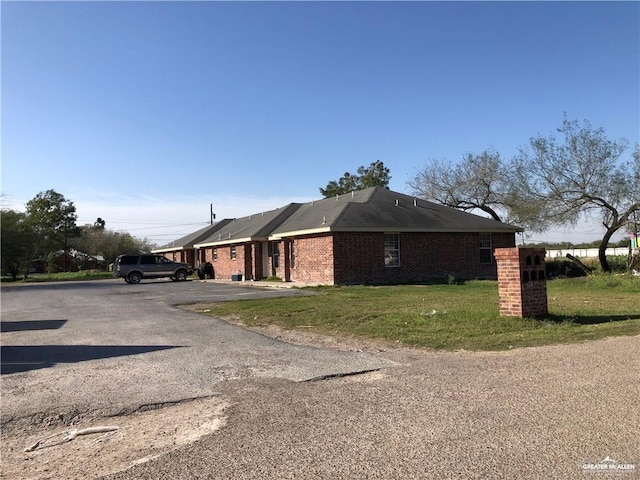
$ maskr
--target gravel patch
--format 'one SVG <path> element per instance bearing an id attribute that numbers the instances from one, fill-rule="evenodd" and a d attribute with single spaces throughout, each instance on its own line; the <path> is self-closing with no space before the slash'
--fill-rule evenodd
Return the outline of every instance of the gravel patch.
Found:
<path id="1" fill-rule="evenodd" d="M 105 478 L 115 479 L 254 479 L 258 478 L 297 479 L 425 479 L 574 479 L 611 477 L 626 479 L 640 477 L 640 336 L 612 338 L 582 344 L 530 348 L 499 353 L 441 352 L 407 352 L 404 366 L 313 382 L 262 379 L 231 381 L 221 386 L 221 394 L 229 400 L 226 425 L 214 433 L 146 463 Z M 390 352 L 398 361 L 399 351 Z"/>

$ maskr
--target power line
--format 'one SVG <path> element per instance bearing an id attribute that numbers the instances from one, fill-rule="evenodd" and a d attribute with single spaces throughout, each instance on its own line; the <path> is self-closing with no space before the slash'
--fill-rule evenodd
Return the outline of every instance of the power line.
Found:
<path id="1" fill-rule="evenodd" d="M 107 224 L 112 223 L 126 224 L 149 225 L 155 225 L 178 226 L 196 225 L 200 224 L 204 225 L 210 223 L 207 221 L 203 221 L 191 223 L 187 223 L 173 224 L 165 222 L 156 222 L 144 221 L 144 222 L 128 220 L 122 220 L 114 219 L 110 218 L 100 217 L 103 221 L 104 219 Z M 94 222 L 95 219 L 90 220 L 83 217 L 77 219 L 78 222 Z"/>
<path id="2" fill-rule="evenodd" d="M 165 225 L 153 227 L 138 227 L 131 229 L 136 231 L 141 230 L 164 229 L 179 227 L 190 226 L 204 226 L 209 224 L 207 222 L 203 222 L 201 223 L 185 224 Z"/>
<path id="3" fill-rule="evenodd" d="M 113 223 L 121 224 L 123 223 L 127 224 L 144 225 L 157 225 L 159 226 L 148 227 L 144 226 L 132 228 L 136 230 L 151 229 L 168 228 L 172 228 L 188 226 L 204 226 L 210 224 L 207 222 L 190 223 L 172 224 L 163 223 L 145 222 L 132 222 L 110 221 L 105 220 L 106 228 L 110 228 Z"/>

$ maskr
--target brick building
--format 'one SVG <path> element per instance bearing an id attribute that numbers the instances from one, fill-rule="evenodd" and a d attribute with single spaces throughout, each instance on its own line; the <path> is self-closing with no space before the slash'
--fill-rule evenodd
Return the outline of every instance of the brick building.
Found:
<path id="1" fill-rule="evenodd" d="M 216 278 L 261 279 L 274 276 L 287 281 L 327 284 L 373 284 L 417 282 L 453 276 L 457 278 L 498 278 L 493 249 L 515 246 L 515 233 L 522 230 L 510 225 L 429 202 L 379 187 L 374 187 L 342 195 L 301 204 L 293 203 L 281 208 L 236 219 L 227 219 L 207 227 L 207 237 L 181 246 L 180 250 L 167 246 L 157 250 L 173 260 L 175 253 L 191 249 L 194 260 L 212 263 Z"/>
<path id="2" fill-rule="evenodd" d="M 194 244 L 207 238 L 217 229 L 230 220 L 224 220 L 219 223 L 214 225 L 209 225 L 197 231 L 180 238 L 160 248 L 154 250 L 151 252 L 161 254 L 172 261 L 189 263 L 195 270 L 200 262 L 197 256 Z"/>

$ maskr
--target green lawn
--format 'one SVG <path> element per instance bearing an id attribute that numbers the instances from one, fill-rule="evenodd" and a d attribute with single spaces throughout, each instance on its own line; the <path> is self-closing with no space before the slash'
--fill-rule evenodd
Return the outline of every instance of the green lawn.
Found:
<path id="1" fill-rule="evenodd" d="M 108 278 L 113 278 L 113 274 L 111 272 L 88 270 L 89 271 L 69 272 L 63 272 L 47 274 L 32 274 L 28 276 L 26 280 L 21 277 L 15 280 L 8 276 L 2 276 L 1 281 L 6 283 L 17 282 L 35 283 L 40 282 L 65 281 L 73 281 L 96 280 Z"/>
<path id="2" fill-rule="evenodd" d="M 382 339 L 409 345 L 436 349 L 497 350 L 530 346 L 575 342 L 612 336 L 640 334 L 640 278 L 598 275 L 588 278 L 556 280 L 547 283 L 550 316 L 540 319 L 524 319 L 499 316 L 497 281 L 471 281 L 456 285 L 439 285 L 321 287 L 304 289 L 315 295 L 217 303 L 201 308 L 211 315 L 236 318 L 248 326 L 274 324 L 286 329 L 302 328 L 335 335 L 360 336 Z"/>

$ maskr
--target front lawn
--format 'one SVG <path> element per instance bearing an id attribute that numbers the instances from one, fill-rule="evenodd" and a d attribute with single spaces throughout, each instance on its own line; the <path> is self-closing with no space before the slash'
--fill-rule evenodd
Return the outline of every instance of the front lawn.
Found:
<path id="1" fill-rule="evenodd" d="M 554 280 L 547 283 L 550 316 L 540 319 L 524 319 L 499 316 L 497 281 L 471 281 L 455 285 L 446 284 L 393 286 L 314 287 L 306 289 L 315 295 L 215 303 L 200 309 L 211 315 L 236 318 L 248 326 L 277 325 L 285 329 L 301 328 L 334 335 L 371 337 L 408 345 L 438 349 L 497 350 L 530 346 L 575 342 L 612 336 L 640 334 L 640 277 L 597 275 L 585 278 Z"/>
<path id="2" fill-rule="evenodd" d="M 6 283 L 17 282 L 35 283 L 40 282 L 67 281 L 101 280 L 99 279 L 113 278 L 113 273 L 108 271 L 88 270 L 76 272 L 43 273 L 31 274 L 25 279 L 21 277 L 15 280 L 11 277 L 7 276 L 2 276 L 1 281 Z"/>

